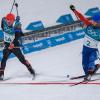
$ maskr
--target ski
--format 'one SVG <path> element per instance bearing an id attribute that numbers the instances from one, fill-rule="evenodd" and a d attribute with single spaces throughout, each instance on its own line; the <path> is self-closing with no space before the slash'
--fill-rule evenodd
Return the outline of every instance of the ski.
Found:
<path id="1" fill-rule="evenodd" d="M 81 75 L 79 76 L 71 77 L 70 80 L 79 79 L 79 78 L 83 78 L 87 75 Z"/>
<path id="2" fill-rule="evenodd" d="M 81 75 L 79 76 L 71 77 L 70 80 L 79 79 L 83 78 L 87 75 Z M 93 76 L 98 75 L 100 75 L 100 73 L 97 73 L 93 74 Z"/>
<path id="3" fill-rule="evenodd" d="M 0 82 L 10 80 L 12 78 L 10 77 L 6 77 L 8 78 L 4 78 L 3 80 L 0 80 Z"/>
<path id="4" fill-rule="evenodd" d="M 74 84 L 69 85 L 72 86 L 74 86 L 82 84 L 89 84 L 87 83 L 95 81 L 100 80 L 100 78 L 95 79 L 85 80 L 83 80 Z"/>

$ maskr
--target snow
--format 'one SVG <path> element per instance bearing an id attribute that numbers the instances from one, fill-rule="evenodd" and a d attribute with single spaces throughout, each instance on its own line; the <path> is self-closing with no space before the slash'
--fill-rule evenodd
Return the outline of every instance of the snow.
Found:
<path id="1" fill-rule="evenodd" d="M 80 75 L 84 73 L 83 72 L 81 64 L 81 54 L 83 38 L 80 40 L 79 40 L 65 44 L 58 46 L 50 48 L 40 51 L 32 53 L 25 55 L 25 57 L 29 60 L 33 67 L 39 75 L 37 76 L 35 80 L 31 80 L 32 77 L 31 76 L 24 66 L 16 59 L 18 58 L 13 58 L 8 60 L 6 69 L 5 74 L 5 78 L 10 77 L 12 78 L 9 80 L 4 81 L 4 83 L 11 83 L 15 82 L 19 83 L 22 82 L 22 83 L 26 82 L 30 83 L 31 82 L 35 83 L 46 82 L 48 83 L 49 82 L 55 83 L 56 81 L 58 82 L 62 82 L 66 81 L 67 83 L 80 81 L 82 80 L 76 80 L 72 81 L 67 78 L 67 75 L 74 76 Z M 29 85 L 22 84 L 24 85 L 18 84 L 1 84 L 2 82 L 0 84 L 0 99 L 3 100 L 46 100 L 86 100 L 91 98 L 91 100 L 98 100 L 100 96 L 99 94 L 100 90 L 100 89 L 99 85 L 95 84 L 83 84 L 71 87 L 70 84 L 37 84 Z M 99 83 L 100 81 L 98 80 L 99 81 L 95 81 L 95 83 Z M 100 78 L 99 74 L 96 78 Z"/>

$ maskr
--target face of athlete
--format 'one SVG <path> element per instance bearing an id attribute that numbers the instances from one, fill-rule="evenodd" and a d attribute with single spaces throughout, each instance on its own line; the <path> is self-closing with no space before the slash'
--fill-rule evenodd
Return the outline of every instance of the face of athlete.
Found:
<path id="1" fill-rule="evenodd" d="M 8 26 L 12 26 L 14 22 L 14 20 L 7 20 Z"/>

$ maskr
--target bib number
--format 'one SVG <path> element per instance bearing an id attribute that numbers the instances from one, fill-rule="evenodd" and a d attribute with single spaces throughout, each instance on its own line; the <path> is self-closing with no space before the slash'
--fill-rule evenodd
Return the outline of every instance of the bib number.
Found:
<path id="1" fill-rule="evenodd" d="M 97 48 L 99 42 L 87 36 L 85 36 L 84 41 L 84 45 L 91 48 Z"/>
<path id="2" fill-rule="evenodd" d="M 13 35 L 5 34 L 4 37 L 4 41 L 10 43 L 14 40 L 14 36 Z"/>
<path id="3" fill-rule="evenodd" d="M 86 42 L 87 46 L 90 46 L 90 42 L 91 43 L 88 39 Z"/>

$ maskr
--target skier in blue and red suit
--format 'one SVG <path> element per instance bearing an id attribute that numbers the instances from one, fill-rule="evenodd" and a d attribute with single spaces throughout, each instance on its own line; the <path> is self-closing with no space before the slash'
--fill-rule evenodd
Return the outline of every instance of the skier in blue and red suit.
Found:
<path id="1" fill-rule="evenodd" d="M 96 72 L 100 66 L 99 62 L 96 61 L 99 59 L 98 43 L 100 42 L 100 12 L 95 14 L 92 16 L 92 20 L 90 20 L 84 17 L 80 12 L 76 10 L 74 5 L 71 5 L 70 8 L 74 13 L 80 21 L 82 21 L 85 27 L 85 33 L 83 46 L 82 55 L 82 63 L 83 69 L 85 73 L 86 77 L 84 78 L 87 80 L 91 79 L 91 77 L 95 72 L 96 74 Z"/>

